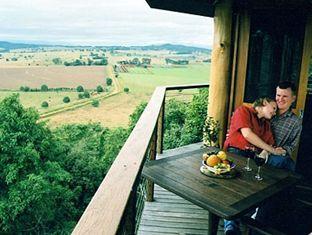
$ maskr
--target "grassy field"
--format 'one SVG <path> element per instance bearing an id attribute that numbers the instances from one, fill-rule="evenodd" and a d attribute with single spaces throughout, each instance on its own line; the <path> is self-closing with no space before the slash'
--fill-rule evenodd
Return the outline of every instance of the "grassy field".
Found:
<path id="1" fill-rule="evenodd" d="M 14 93 L 18 93 L 22 104 L 26 107 L 35 107 L 39 112 L 43 112 L 48 111 L 52 109 L 64 107 L 68 105 L 63 102 L 63 98 L 66 96 L 70 97 L 71 102 L 77 101 L 78 99 L 78 93 L 76 92 L 17 92 L 5 91 L 1 91 L 0 94 L 0 100 L 1 100 L 5 97 L 10 95 Z M 41 108 L 41 104 L 43 101 L 47 101 L 49 103 L 49 107 L 47 108 Z"/>
<path id="2" fill-rule="evenodd" d="M 50 88 L 57 88 L 62 87 L 75 88 L 79 85 L 83 86 L 87 89 L 95 89 L 97 85 L 101 85 L 105 88 L 105 78 L 110 77 L 114 78 L 112 66 L 122 60 L 131 60 L 135 58 L 141 59 L 145 57 L 151 58 L 151 67 L 146 68 L 140 67 L 127 67 L 129 73 L 119 73 L 118 80 L 119 86 L 113 88 L 114 92 L 118 91 L 118 87 L 121 92 L 107 98 L 101 98 L 99 107 L 95 108 L 89 104 L 81 108 L 60 113 L 48 117 L 42 120 L 47 120 L 50 127 L 54 127 L 68 123 L 78 123 L 99 122 L 108 127 L 128 126 L 129 116 L 142 101 L 148 101 L 157 86 L 203 83 L 209 83 L 210 63 L 202 63 L 203 59 L 207 58 L 206 54 L 195 54 L 190 57 L 189 65 L 166 65 L 165 60 L 168 57 L 176 59 L 185 59 L 185 56 L 180 56 L 167 51 L 124 51 L 111 53 L 105 52 L 109 62 L 109 66 L 88 66 L 66 67 L 62 65 L 55 66 L 52 62 L 52 58 L 60 58 L 64 61 L 71 61 L 78 58 L 84 60 L 91 57 L 91 53 L 97 53 L 104 56 L 104 51 L 76 50 L 53 50 L 51 51 L 41 51 L 35 52 L 19 51 L 3 54 L 0 65 L 0 100 L 16 91 L 17 93 L 21 86 L 28 86 L 31 88 L 40 88 L 44 83 Z M 22 104 L 26 107 L 36 107 L 41 114 L 51 111 L 70 107 L 75 103 L 81 102 L 78 98 L 78 92 L 19 92 Z M 176 91 L 171 91 L 168 96 L 188 101 L 197 90 L 186 90 L 182 92 Z M 63 98 L 68 95 L 72 101 L 67 104 L 63 103 Z M 41 103 L 48 100 L 49 108 L 41 108 Z M 123 92 L 123 87 L 128 87 L 131 91 L 127 94 Z M 12 56 L 19 59 L 16 61 L 11 61 Z M 3 91 L 3 89 L 8 89 L 11 91 Z"/>
<path id="3" fill-rule="evenodd" d="M 124 87 L 129 87 L 131 92 L 138 94 L 150 96 L 154 90 L 156 86 L 175 85 L 189 84 L 200 83 L 208 83 L 209 79 L 210 69 L 210 64 L 197 64 L 199 65 L 194 65 L 175 67 L 171 67 L 159 66 L 152 68 L 147 69 L 150 72 L 144 72 L 145 68 L 139 68 L 129 69 L 129 73 L 124 73 L 120 74 L 120 80 Z"/>
<path id="4" fill-rule="evenodd" d="M 103 124 L 104 126 L 113 128 L 115 127 L 128 125 L 129 116 L 142 101 L 148 101 L 155 88 L 158 86 L 167 85 L 175 85 L 201 83 L 207 83 L 209 80 L 210 64 L 201 64 L 184 67 L 174 68 L 157 67 L 152 69 L 151 68 L 152 74 L 145 74 L 143 68 L 130 69 L 129 73 L 121 73 L 118 79 L 122 86 L 123 87 L 129 87 L 130 91 L 128 94 L 122 93 L 101 101 L 99 107 L 95 108 L 89 105 L 83 108 L 58 114 L 59 115 L 52 116 L 46 119 L 51 127 L 55 127 L 65 123 L 78 123 L 99 122 Z M 197 92 L 197 90 L 186 90 L 182 92 L 172 91 L 167 95 L 179 99 L 187 100 L 191 99 L 193 94 Z"/>

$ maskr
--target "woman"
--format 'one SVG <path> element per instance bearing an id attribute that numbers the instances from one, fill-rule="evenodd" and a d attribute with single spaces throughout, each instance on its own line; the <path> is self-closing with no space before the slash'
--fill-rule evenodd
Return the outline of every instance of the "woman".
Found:
<path id="1" fill-rule="evenodd" d="M 275 100 L 268 98 L 259 98 L 253 103 L 252 108 L 244 105 L 236 109 L 232 117 L 228 136 L 224 144 L 224 148 L 226 151 L 235 153 L 246 157 L 245 149 L 256 149 L 257 152 L 264 150 L 270 153 L 278 155 L 282 155 L 286 152 L 280 148 L 273 148 L 274 140 L 269 121 L 276 113 L 277 106 Z"/>
<path id="2" fill-rule="evenodd" d="M 229 133 L 224 144 L 224 149 L 229 152 L 235 153 L 242 156 L 247 157 L 247 149 L 254 149 L 258 152 L 266 153 L 267 152 L 278 155 L 284 155 L 285 150 L 278 148 L 273 148 L 274 140 L 269 121 L 276 113 L 277 105 L 273 99 L 267 98 L 260 98 L 253 103 L 252 107 L 242 106 L 236 109 L 231 119 L 230 128 Z M 224 220 L 224 230 L 225 234 L 239 234 L 239 220 Z"/>

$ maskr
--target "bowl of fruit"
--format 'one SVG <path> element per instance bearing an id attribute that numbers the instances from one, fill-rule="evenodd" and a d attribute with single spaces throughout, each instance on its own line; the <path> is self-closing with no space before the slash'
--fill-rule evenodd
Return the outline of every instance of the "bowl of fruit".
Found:
<path id="1" fill-rule="evenodd" d="M 228 159 L 226 153 L 223 151 L 219 151 L 218 153 L 208 154 L 207 153 L 203 154 L 203 159 L 202 164 L 205 168 L 211 172 L 212 172 L 217 175 L 224 174 L 230 172 L 236 166 L 233 162 Z"/>

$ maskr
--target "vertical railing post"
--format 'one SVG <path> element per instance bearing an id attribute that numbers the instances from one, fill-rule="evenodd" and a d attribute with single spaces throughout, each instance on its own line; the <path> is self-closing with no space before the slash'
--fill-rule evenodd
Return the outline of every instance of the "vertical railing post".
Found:
<path id="1" fill-rule="evenodd" d="M 155 160 L 156 158 L 156 153 L 157 135 L 157 130 L 155 127 L 155 129 L 152 136 L 150 144 L 149 152 L 148 154 L 149 160 Z M 153 201 L 154 191 L 154 185 L 153 181 L 149 180 L 147 180 L 146 185 L 146 201 L 151 202 Z"/>
<path id="2" fill-rule="evenodd" d="M 164 125 L 164 121 L 165 103 L 165 96 L 163 102 L 162 100 L 162 105 L 160 111 L 157 123 L 157 152 L 158 154 L 162 154 L 163 152 L 163 147 Z"/>
<path id="3" fill-rule="evenodd" d="M 122 235 L 135 234 L 136 224 L 136 216 L 137 212 L 136 208 L 137 200 L 137 190 L 139 182 L 137 179 L 136 182 L 131 193 L 125 210 L 124 216 L 122 219 L 122 223 L 121 221 L 120 226 L 117 232 L 117 235 Z"/>

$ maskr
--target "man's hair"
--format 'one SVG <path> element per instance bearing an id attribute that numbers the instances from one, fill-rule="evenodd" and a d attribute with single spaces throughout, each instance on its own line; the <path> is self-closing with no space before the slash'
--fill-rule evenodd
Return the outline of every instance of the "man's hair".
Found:
<path id="1" fill-rule="evenodd" d="M 264 104 L 266 100 L 267 103 L 276 102 L 275 100 L 268 97 L 263 97 L 265 98 L 259 98 L 255 100 L 252 106 L 253 106 L 253 108 L 266 106 Z"/>
<path id="2" fill-rule="evenodd" d="M 286 89 L 290 88 L 292 92 L 292 95 L 296 95 L 296 87 L 294 83 L 290 81 L 280 81 L 277 86 L 278 87 L 281 89 Z"/>

